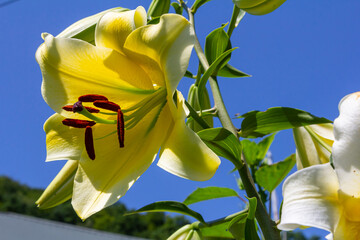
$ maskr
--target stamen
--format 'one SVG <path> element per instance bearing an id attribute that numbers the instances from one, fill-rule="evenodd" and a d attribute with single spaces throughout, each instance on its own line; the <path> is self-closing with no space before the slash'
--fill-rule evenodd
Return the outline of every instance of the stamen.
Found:
<path id="1" fill-rule="evenodd" d="M 74 119 L 67 118 L 62 121 L 62 122 L 64 125 L 77 128 L 85 128 L 89 126 L 90 127 L 96 124 L 96 123 L 97 122 L 93 121 L 82 120 Z"/>
<path id="2" fill-rule="evenodd" d="M 125 133 L 124 124 L 124 116 L 121 110 L 119 109 L 118 108 L 117 123 L 117 130 L 118 138 L 120 146 L 120 148 L 123 148 L 124 146 L 124 131 Z"/>
<path id="3" fill-rule="evenodd" d="M 93 102 L 94 106 L 108 110 L 116 112 L 120 109 L 121 109 L 119 105 L 113 102 L 101 100 L 97 100 Z"/>
<path id="4" fill-rule="evenodd" d="M 91 113 L 99 113 L 100 111 L 101 110 L 91 107 L 83 106 Z M 66 111 L 73 111 L 73 105 L 67 105 L 61 108 L 64 109 Z"/>
<path id="5" fill-rule="evenodd" d="M 86 126 L 85 135 L 85 145 L 87 153 L 90 159 L 93 160 L 95 159 L 95 152 L 93 139 L 92 128 L 90 126 Z"/>
<path id="6" fill-rule="evenodd" d="M 88 95 L 83 95 L 78 98 L 79 101 L 84 102 L 93 102 L 97 100 L 102 100 L 106 101 L 108 100 L 105 96 L 94 94 L 86 94 Z"/>

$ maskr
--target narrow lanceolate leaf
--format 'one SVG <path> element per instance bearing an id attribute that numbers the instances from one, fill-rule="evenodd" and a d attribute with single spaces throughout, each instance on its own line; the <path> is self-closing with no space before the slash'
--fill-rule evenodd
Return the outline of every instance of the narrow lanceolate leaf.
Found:
<path id="1" fill-rule="evenodd" d="M 198 86 L 198 95 L 199 99 L 202 99 L 202 95 L 204 94 L 204 91 L 207 81 L 212 74 L 215 73 L 218 68 L 222 64 L 224 59 L 230 55 L 232 51 L 233 51 L 237 48 L 232 48 L 223 53 L 213 62 L 200 79 Z"/>
<path id="2" fill-rule="evenodd" d="M 76 22 L 57 35 L 57 37 L 74 38 L 86 41 L 87 42 L 94 44 L 95 31 L 95 27 L 100 18 L 106 13 L 111 11 L 118 12 L 127 11 L 129 10 L 125 8 L 117 7 L 118 8 L 113 8 L 88 17 L 80 20 Z"/>
<path id="3" fill-rule="evenodd" d="M 204 223 L 204 220 L 201 214 L 192 210 L 189 208 L 184 204 L 180 202 L 170 201 L 159 201 L 161 202 L 156 202 L 145 206 L 135 211 L 127 213 L 124 215 L 129 215 L 137 213 L 146 212 L 174 212 L 186 215 L 193 217 L 203 223 Z"/>
<path id="4" fill-rule="evenodd" d="M 237 197 L 238 195 L 236 191 L 232 189 L 223 187 L 206 187 L 204 188 L 198 188 L 185 199 L 183 203 L 187 205 L 188 205 L 202 201 L 204 201 L 212 199 L 228 197 Z"/>
<path id="5" fill-rule="evenodd" d="M 257 111 L 252 111 L 245 114 L 239 117 L 244 119 L 241 125 L 241 129 L 240 134 L 241 137 L 261 137 L 281 130 L 290 129 L 297 127 L 305 126 L 313 124 L 330 123 L 332 122 L 325 118 L 317 117 L 307 112 L 298 109 L 283 107 L 274 107 L 267 110 L 263 112 Z"/>
<path id="6" fill-rule="evenodd" d="M 164 14 L 169 12 L 170 6 L 170 0 L 153 0 L 150 5 L 148 9 L 147 15 L 152 18 L 159 17 Z"/>
<path id="7" fill-rule="evenodd" d="M 204 4 L 212 0 L 196 0 L 193 5 L 192 8 L 192 12 L 195 13 L 196 13 L 196 12 L 198 9 L 200 7 Z"/>
<path id="8" fill-rule="evenodd" d="M 241 152 L 242 150 L 241 145 L 237 138 L 229 131 L 224 128 L 214 128 L 210 129 L 207 129 L 200 131 L 197 133 L 207 146 L 210 148 L 218 155 L 228 159 L 234 163 L 238 166 L 242 165 L 241 160 Z"/>
<path id="9" fill-rule="evenodd" d="M 204 52 L 209 64 L 211 64 L 222 54 L 227 50 L 231 48 L 231 45 L 230 40 L 228 35 L 224 30 L 225 25 L 212 31 L 206 38 Z M 224 59 L 228 61 L 230 58 L 230 54 L 227 59 Z"/>
<path id="10" fill-rule="evenodd" d="M 280 162 L 270 165 L 266 165 L 261 167 L 256 171 L 255 176 L 257 183 L 268 191 L 271 192 L 276 188 L 287 175 L 291 170 L 294 166 L 296 162 L 296 159 L 294 154 L 291 155 L 284 160 Z"/>
<path id="11" fill-rule="evenodd" d="M 218 76 L 230 78 L 250 77 L 252 76 L 250 75 L 245 73 L 230 65 L 231 64 L 227 64 L 223 66 L 217 73 Z"/>
<path id="12" fill-rule="evenodd" d="M 189 114 L 191 118 L 191 120 L 195 121 L 204 129 L 210 128 L 210 126 L 206 123 L 208 122 L 205 122 L 203 118 L 200 117 L 197 113 L 187 101 L 185 101 L 185 104 L 189 111 Z"/>

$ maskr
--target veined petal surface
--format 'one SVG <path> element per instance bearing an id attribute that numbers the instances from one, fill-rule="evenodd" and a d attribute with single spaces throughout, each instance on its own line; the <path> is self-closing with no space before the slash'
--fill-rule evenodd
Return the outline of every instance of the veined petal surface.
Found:
<path id="1" fill-rule="evenodd" d="M 46 142 L 47 154 L 46 161 L 63 160 L 79 160 L 85 147 L 84 142 L 84 129 L 74 128 L 66 126 L 62 124 L 63 117 L 59 114 L 55 113 L 45 122 L 44 126 L 44 130 L 46 134 Z"/>
<path id="2" fill-rule="evenodd" d="M 120 149 L 116 134 L 103 138 L 104 132 L 111 132 L 111 126 L 105 125 L 94 126 L 94 142 L 96 158 L 92 161 L 85 152 L 81 158 L 78 171 L 75 177 L 74 192 L 72 202 L 75 210 L 80 217 L 84 219 L 106 207 L 113 204 L 119 200 L 147 168 L 148 168 L 155 158 L 160 147 L 172 122 L 170 115 L 170 111 L 166 105 L 158 117 L 155 125 L 149 132 L 148 129 L 159 110 L 160 106 L 150 111 L 140 123 L 133 128 L 125 132 L 125 147 Z"/>
<path id="3" fill-rule="evenodd" d="M 52 109 L 61 114 L 66 116 L 70 114 L 62 110 L 62 106 L 78 102 L 77 98 L 81 95 L 90 94 L 100 94 L 109 97 L 111 101 L 124 103 L 125 108 L 134 104 L 143 98 L 147 91 L 153 90 L 153 85 L 148 75 L 134 62 L 130 60 L 125 56 L 113 50 L 94 46 L 78 39 L 62 38 L 55 38 L 49 34 L 44 34 L 45 42 L 39 48 L 36 53 L 36 58 L 40 66 L 43 76 L 42 90 L 43 98 Z"/>
<path id="4" fill-rule="evenodd" d="M 177 108 L 177 112 L 174 125 L 166 141 L 161 148 L 158 166 L 175 175 L 185 178 L 198 181 L 204 181 L 210 179 L 215 173 L 220 164 L 220 160 L 217 155 L 208 148 L 204 142 L 199 138 L 197 134 L 190 129 L 184 122 L 186 106 L 184 104 L 184 99 L 180 92 L 178 92 Z"/>
<path id="5" fill-rule="evenodd" d="M 343 98 L 339 105 L 340 116 L 334 121 L 334 128 L 335 142 L 333 146 L 333 161 L 340 185 L 340 189 L 339 196 L 345 209 L 348 219 L 354 221 L 360 221 L 360 144 L 360 92 L 349 95 Z"/>
<path id="6" fill-rule="evenodd" d="M 159 23 L 155 25 L 150 25 L 134 30 L 128 37 L 124 45 L 124 50 L 126 54 L 134 59 L 136 59 L 146 71 L 151 72 L 154 65 L 158 64 L 164 75 L 164 79 L 162 83 L 158 81 L 153 83 L 160 85 L 166 86 L 168 90 L 168 94 L 172 95 L 180 80 L 184 75 L 187 68 L 194 42 L 194 34 L 190 27 L 190 23 L 182 16 L 175 14 L 166 14 L 161 17 Z"/>
<path id="7" fill-rule="evenodd" d="M 341 206 L 339 205 L 337 193 L 338 189 L 338 183 L 335 171 L 331 168 L 330 164 L 322 164 L 300 170 L 288 177 L 284 183 L 283 190 L 284 200 L 282 210 L 281 221 L 278 227 L 281 230 L 292 230 L 299 227 L 314 227 L 333 232 L 338 222 L 342 212 Z"/>
<path id="8" fill-rule="evenodd" d="M 146 25 L 147 17 L 146 12 L 144 8 L 140 6 L 135 10 L 123 12 L 110 12 L 102 16 L 100 20 L 96 26 L 95 35 L 95 42 L 96 46 L 101 47 L 105 47 L 116 50 L 122 53 L 123 46 L 128 35 L 137 28 Z"/>

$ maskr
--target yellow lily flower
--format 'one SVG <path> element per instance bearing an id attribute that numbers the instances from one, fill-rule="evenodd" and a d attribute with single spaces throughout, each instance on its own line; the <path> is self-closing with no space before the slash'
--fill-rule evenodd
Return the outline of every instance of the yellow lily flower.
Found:
<path id="1" fill-rule="evenodd" d="M 330 160 L 331 150 L 334 140 L 333 130 L 333 126 L 330 122 L 326 124 L 316 124 L 303 127 L 298 127 L 293 129 L 293 133 L 296 147 L 296 161 L 298 170 L 314 165 L 328 163 Z"/>
<path id="2" fill-rule="evenodd" d="M 193 180 L 204 181 L 212 177 L 220 163 L 219 159 L 201 140 L 194 132 L 185 125 L 186 109 L 182 95 L 175 89 L 187 68 L 194 41 L 194 35 L 187 20 L 180 15 L 168 14 L 162 16 L 159 23 L 155 25 L 146 25 L 146 10 L 139 6 L 136 10 L 123 12 L 109 12 L 102 16 L 96 26 L 95 33 L 95 46 L 79 39 L 55 37 L 49 34 L 43 34 L 44 41 L 35 54 L 43 75 L 42 94 L 45 101 L 56 113 L 47 120 L 44 127 L 46 133 L 47 161 L 60 160 L 64 159 L 78 162 L 73 184 L 72 204 L 79 217 L 84 219 L 119 200 L 155 159 L 159 148 L 160 152 L 158 165 L 167 171 L 181 177 Z M 59 178 L 59 186 L 66 181 L 63 172 Z M 57 186 L 55 181 L 50 187 Z"/>
<path id="3" fill-rule="evenodd" d="M 277 228 L 287 231 L 295 228 L 314 227 L 329 231 L 328 239 L 345 240 L 356 240 L 360 239 L 360 152 L 360 91 L 344 97 L 339 104 L 340 115 L 334 122 L 334 132 L 335 140 L 332 149 L 332 155 L 334 170 L 331 166 L 330 163 L 312 166 L 301 170 L 293 174 L 284 182 L 283 189 L 284 200 L 283 203 L 281 221 Z"/>

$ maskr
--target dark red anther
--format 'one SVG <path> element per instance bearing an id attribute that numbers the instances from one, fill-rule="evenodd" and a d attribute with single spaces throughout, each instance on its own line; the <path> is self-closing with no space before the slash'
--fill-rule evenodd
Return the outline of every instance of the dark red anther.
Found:
<path id="1" fill-rule="evenodd" d="M 124 135 L 125 131 L 124 126 L 124 116 L 121 110 L 119 109 L 118 108 L 117 121 L 117 130 L 118 138 L 120 146 L 120 148 L 123 148 L 124 146 Z"/>
<path id="2" fill-rule="evenodd" d="M 81 120 L 75 119 L 65 118 L 62 122 L 64 125 L 77 128 L 85 128 L 89 126 L 90 127 L 96 124 L 94 121 Z"/>
<path id="3" fill-rule="evenodd" d="M 84 106 L 87 110 L 88 111 L 91 113 L 97 113 L 101 110 L 91 107 Z M 73 111 L 73 105 L 67 105 L 61 108 L 64 109 L 66 111 Z"/>
<path id="4" fill-rule="evenodd" d="M 83 95 L 78 98 L 79 101 L 84 102 L 93 102 L 97 100 L 101 100 L 105 101 L 109 100 L 104 96 L 95 94 L 86 94 L 88 95 Z"/>
<path id="5" fill-rule="evenodd" d="M 91 160 L 94 160 L 95 158 L 95 153 L 93 137 L 92 130 L 91 126 L 86 126 L 85 135 L 85 147 L 88 155 Z"/>
<path id="6" fill-rule="evenodd" d="M 96 106 L 96 107 L 112 111 L 117 112 L 121 109 L 119 105 L 113 102 L 101 100 L 97 100 L 93 102 L 94 106 Z"/>

